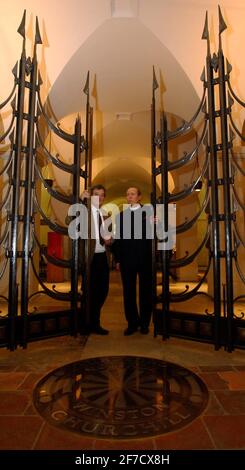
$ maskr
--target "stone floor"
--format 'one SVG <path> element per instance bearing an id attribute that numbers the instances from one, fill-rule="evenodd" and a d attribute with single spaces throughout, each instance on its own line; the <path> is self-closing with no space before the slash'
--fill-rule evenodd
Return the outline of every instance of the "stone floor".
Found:
<path id="1" fill-rule="evenodd" d="M 110 330 L 109 336 L 66 337 L 45 340 L 29 344 L 26 350 L 19 349 L 13 352 L 0 349 L 0 449 L 58 449 L 97 449 L 121 449 L 125 450 L 136 449 L 158 450 L 165 449 L 245 449 L 245 351 L 237 350 L 230 354 L 223 350 L 215 351 L 211 345 L 172 338 L 164 342 L 160 337 L 154 338 L 151 330 L 149 335 L 135 334 L 129 337 L 123 337 L 123 330 L 126 326 L 123 314 L 120 280 L 118 273 L 112 273 L 109 295 L 103 310 L 102 325 Z M 47 423 L 37 412 L 33 405 L 33 390 L 37 382 L 50 371 L 65 364 L 88 358 L 114 355 L 125 355 L 149 357 L 176 363 L 192 370 L 204 381 L 209 391 L 209 404 L 202 414 L 186 426 L 176 431 L 153 437 L 136 439 L 99 439 L 81 436 L 70 431 L 64 431 Z"/>

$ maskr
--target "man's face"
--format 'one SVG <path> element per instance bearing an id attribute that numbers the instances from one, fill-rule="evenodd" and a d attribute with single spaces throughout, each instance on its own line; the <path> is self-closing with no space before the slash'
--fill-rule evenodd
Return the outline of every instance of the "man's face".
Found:
<path id="1" fill-rule="evenodd" d="M 137 188 L 131 187 L 130 189 L 129 187 L 126 193 L 126 196 L 128 204 L 133 205 L 139 203 L 141 199 L 141 195 L 138 194 L 138 192 Z"/>
<path id="2" fill-rule="evenodd" d="M 95 196 L 98 198 L 99 198 L 99 207 L 101 207 L 103 205 L 105 197 L 105 194 L 103 189 L 94 189 L 92 195 L 92 197 Z"/>

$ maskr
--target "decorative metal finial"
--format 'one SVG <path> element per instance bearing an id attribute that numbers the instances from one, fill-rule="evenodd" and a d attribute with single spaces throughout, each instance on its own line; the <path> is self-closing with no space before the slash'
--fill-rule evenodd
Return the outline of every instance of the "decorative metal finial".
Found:
<path id="1" fill-rule="evenodd" d="M 200 77 L 200 80 L 203 82 L 205 82 L 205 67 L 203 67 L 202 73 Z"/>
<path id="2" fill-rule="evenodd" d="M 81 117 L 80 113 L 77 113 L 76 119 L 75 123 L 76 121 L 76 125 L 80 124 L 81 122 Z"/>
<path id="3" fill-rule="evenodd" d="M 202 39 L 209 40 L 209 36 L 208 23 L 208 13 L 206 10 L 205 22 L 203 31 L 202 35 Z"/>
<path id="4" fill-rule="evenodd" d="M 24 40 L 25 38 L 25 30 L 26 14 L 26 10 L 24 10 L 23 16 L 19 27 L 17 31 L 23 38 Z"/>
<path id="5" fill-rule="evenodd" d="M 153 67 L 153 83 L 152 81 L 153 92 L 159 87 L 156 77 L 154 66 Z"/>
<path id="6" fill-rule="evenodd" d="M 88 97 L 89 93 L 89 77 L 90 73 L 88 70 L 87 75 L 86 82 L 84 88 L 83 87 L 83 91 Z"/>
<path id="7" fill-rule="evenodd" d="M 220 6 L 218 6 L 219 18 L 219 36 L 226 28 L 227 30 L 227 26 L 224 20 L 222 15 Z"/>
<path id="8" fill-rule="evenodd" d="M 223 18 L 221 11 L 220 6 L 218 6 L 219 20 L 219 54 L 222 53 L 223 55 L 222 48 L 222 42 L 221 35 L 223 31 L 227 28 L 227 26 Z"/>
<path id="9" fill-rule="evenodd" d="M 15 79 L 17 79 L 18 71 L 18 63 L 17 61 L 13 69 L 12 70 L 13 76 L 14 74 Z"/>
<path id="10" fill-rule="evenodd" d="M 206 10 L 205 22 L 203 31 L 202 35 L 202 39 L 207 40 L 207 54 L 210 55 L 210 40 L 209 36 L 208 21 L 208 13 Z"/>
<path id="11" fill-rule="evenodd" d="M 35 40 L 35 44 L 42 44 L 42 40 L 39 27 L 38 17 L 36 17 L 36 25 Z"/>
<path id="12" fill-rule="evenodd" d="M 228 59 L 226 59 L 226 63 L 227 73 L 228 75 L 232 70 L 232 66 L 229 62 Z"/>

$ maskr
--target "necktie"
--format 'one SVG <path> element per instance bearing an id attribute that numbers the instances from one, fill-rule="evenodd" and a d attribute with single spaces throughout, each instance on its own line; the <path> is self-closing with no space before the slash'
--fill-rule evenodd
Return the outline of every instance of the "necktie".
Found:
<path id="1" fill-rule="evenodd" d="M 131 239 L 134 239 L 134 212 L 135 211 L 131 210 Z"/>
<path id="2" fill-rule="evenodd" d="M 99 210 L 98 211 L 99 223 L 98 227 L 99 229 L 99 241 L 101 246 L 102 246 L 106 243 L 105 242 L 101 234 L 101 227 L 103 231 L 102 221 L 102 217 Z"/>

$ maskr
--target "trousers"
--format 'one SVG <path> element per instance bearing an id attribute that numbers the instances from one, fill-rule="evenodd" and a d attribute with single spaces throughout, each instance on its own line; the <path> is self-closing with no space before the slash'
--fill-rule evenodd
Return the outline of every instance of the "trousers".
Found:
<path id="1" fill-rule="evenodd" d="M 95 328 L 100 327 L 100 312 L 108 294 L 109 288 L 109 267 L 106 252 L 101 253 L 94 253 L 91 265 L 90 280 L 90 327 Z"/>
<path id="2" fill-rule="evenodd" d="M 152 284 L 151 266 L 125 266 L 121 262 L 121 274 L 123 287 L 124 305 L 125 315 L 129 328 L 134 328 L 138 326 L 144 327 L 148 327 L 150 322 L 152 310 L 152 297 L 151 282 Z M 139 310 L 137 304 L 137 275 L 139 280 Z"/>

